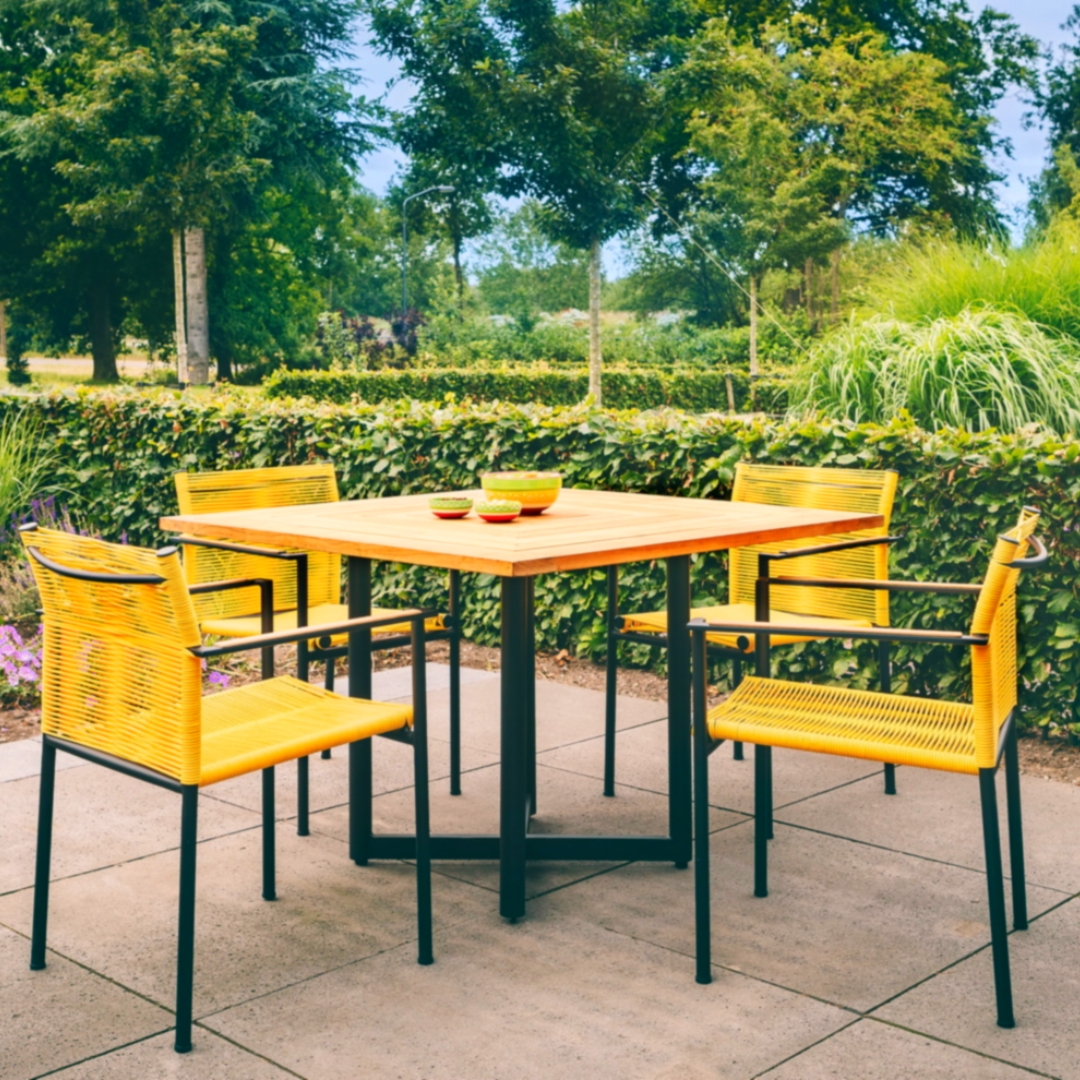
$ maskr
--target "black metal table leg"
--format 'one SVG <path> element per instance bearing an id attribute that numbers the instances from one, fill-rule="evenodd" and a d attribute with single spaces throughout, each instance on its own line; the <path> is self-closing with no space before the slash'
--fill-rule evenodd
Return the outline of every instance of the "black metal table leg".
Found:
<path id="1" fill-rule="evenodd" d="M 535 630 L 535 578 L 528 578 L 528 595 L 527 599 L 528 623 L 526 634 L 526 670 L 525 674 L 528 711 L 527 736 L 527 779 L 529 799 L 529 817 L 537 813 L 537 756 L 536 723 Z"/>
<path id="2" fill-rule="evenodd" d="M 373 810 L 372 739 L 349 744 L 349 824 L 350 856 L 358 865 L 366 865 L 370 856 Z M 371 699 L 371 632 L 368 628 L 349 633 L 348 664 L 349 696 Z M 371 614 L 371 563 L 369 559 L 351 556 L 348 560 L 348 602 L 350 619 Z"/>
<path id="3" fill-rule="evenodd" d="M 692 852 L 691 757 L 691 645 L 689 632 L 686 628 L 690 618 L 690 556 L 678 556 L 667 559 L 668 681 L 669 826 L 675 854 L 675 865 L 682 869 L 688 865 Z"/>
<path id="4" fill-rule="evenodd" d="M 529 673 L 528 641 L 530 588 L 527 578 L 503 578 L 501 584 L 501 616 L 502 622 L 501 673 L 500 915 L 512 921 L 525 914 L 526 839 L 529 799 L 526 755 L 528 739 L 528 688 L 525 683 Z"/>

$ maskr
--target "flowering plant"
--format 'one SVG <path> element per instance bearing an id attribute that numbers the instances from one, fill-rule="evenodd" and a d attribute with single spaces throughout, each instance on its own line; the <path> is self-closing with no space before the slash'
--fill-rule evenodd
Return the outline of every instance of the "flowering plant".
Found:
<path id="1" fill-rule="evenodd" d="M 13 624 L 0 625 L 0 705 L 19 705 L 30 706 L 38 704 L 40 696 L 42 642 L 40 625 L 32 636 L 25 638 Z"/>

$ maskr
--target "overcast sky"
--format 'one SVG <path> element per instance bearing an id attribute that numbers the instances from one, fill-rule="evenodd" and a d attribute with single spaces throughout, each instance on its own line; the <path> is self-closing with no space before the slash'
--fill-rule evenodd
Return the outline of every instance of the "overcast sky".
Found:
<path id="1" fill-rule="evenodd" d="M 1045 132 L 1038 128 L 1025 130 L 1021 121 L 1026 107 L 1014 93 L 1002 100 L 997 110 L 998 129 L 1013 142 L 1013 156 L 995 162 L 995 168 L 1007 176 L 999 187 L 999 201 L 1019 229 L 1021 211 L 1027 201 L 1027 183 L 1040 172 L 1046 159 L 1047 149 Z M 1071 3 L 1060 0 L 997 0 L 990 4 L 980 4 L 975 0 L 972 7 L 990 6 L 1013 16 L 1024 31 L 1046 44 L 1059 45 L 1064 36 L 1059 27 L 1071 11 Z M 410 96 L 408 84 L 400 83 L 386 92 L 397 73 L 396 65 L 376 55 L 367 44 L 367 31 L 361 28 L 357 60 L 365 81 L 363 92 L 368 98 L 383 98 L 387 106 L 401 108 L 407 104 Z M 383 195 L 404 158 L 395 148 L 386 147 L 373 153 L 364 160 L 362 181 L 368 189 Z M 623 267 L 615 249 L 605 260 L 607 273 L 617 275 Z"/>

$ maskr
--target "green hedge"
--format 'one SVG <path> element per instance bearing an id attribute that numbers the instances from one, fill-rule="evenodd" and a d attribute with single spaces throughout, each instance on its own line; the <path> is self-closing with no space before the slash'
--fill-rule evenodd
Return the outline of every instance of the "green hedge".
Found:
<path id="1" fill-rule="evenodd" d="M 325 459 L 335 462 L 345 498 L 475 487 L 477 472 L 490 467 L 560 468 L 570 485 L 710 498 L 727 498 L 735 462 L 743 458 L 774 462 L 898 469 L 901 477 L 893 523 L 908 531 L 893 553 L 894 576 L 965 582 L 980 577 L 994 534 L 1010 526 L 1023 503 L 1043 510 L 1041 531 L 1054 548 L 1050 568 L 1021 579 L 1022 667 L 1028 723 L 1063 725 L 1080 734 L 1077 700 L 1080 660 L 1079 551 L 1080 441 L 993 433 L 923 432 L 900 420 L 885 426 L 822 423 L 787 425 L 667 412 L 641 414 L 524 406 L 433 406 L 415 402 L 376 407 L 283 402 L 231 395 L 81 391 L 24 397 L 0 396 L 0 411 L 26 409 L 40 415 L 66 463 L 56 476 L 57 489 L 89 529 L 141 543 L 160 543 L 156 521 L 175 510 L 172 476 L 175 470 L 239 468 Z M 568 646 L 595 656 L 603 651 L 604 575 L 600 571 L 548 576 L 538 582 L 538 629 L 543 646 Z M 895 649 L 897 690 L 920 694 L 963 692 L 967 678 L 963 651 L 938 646 Z M 794 678 L 837 678 L 865 685 L 874 679 L 874 648 L 867 644 L 848 654 L 839 645 L 810 644 L 778 651 L 778 670 Z M 898 596 L 893 611 L 897 625 L 964 626 L 971 602 L 961 598 Z M 442 578 L 430 570 L 382 566 L 376 579 L 381 599 L 439 602 Z M 479 576 L 467 579 L 466 633 L 493 644 L 497 637 L 498 582 Z M 663 566 L 649 563 L 623 568 L 624 611 L 663 605 Z M 722 555 L 693 560 L 694 602 L 724 599 Z"/>
<path id="2" fill-rule="evenodd" d="M 305 372 L 280 369 L 263 384 L 269 397 L 304 397 L 343 404 L 355 400 L 374 403 L 403 400 L 438 401 L 471 399 L 571 406 L 583 401 L 588 391 L 588 373 L 581 367 L 569 370 L 545 365 L 474 366 L 466 369 L 440 368 L 393 370 Z M 729 407 L 725 372 L 712 371 L 651 370 L 642 368 L 607 368 L 603 374 L 603 396 L 606 407 L 649 409 L 672 407 L 694 412 L 727 411 Z M 737 410 L 783 413 L 787 405 L 787 387 L 783 378 L 759 378 L 751 401 L 749 376 L 742 372 L 731 372 L 732 390 Z"/>

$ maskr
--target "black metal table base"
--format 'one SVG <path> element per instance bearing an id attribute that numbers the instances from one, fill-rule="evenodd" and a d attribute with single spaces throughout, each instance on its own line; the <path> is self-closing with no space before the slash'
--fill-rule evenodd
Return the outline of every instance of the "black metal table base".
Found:
<path id="1" fill-rule="evenodd" d="M 526 864 L 531 860 L 618 862 L 635 861 L 671 862 L 682 869 L 691 858 L 690 635 L 672 634 L 668 650 L 668 722 L 669 836 L 610 836 L 530 835 L 529 817 L 536 812 L 535 736 L 534 585 L 530 578 L 503 578 L 501 584 L 501 763 L 499 835 L 432 835 L 431 858 L 443 860 L 498 860 L 500 867 L 500 914 L 512 922 L 525 914 Z M 350 855 L 359 865 L 371 859 L 409 859 L 415 856 L 415 838 L 406 834 L 373 834 L 371 742 L 350 748 Z M 687 625 L 690 618 L 689 556 L 680 556 L 667 559 L 667 611 L 669 626 Z M 370 632 L 357 631 L 349 636 L 349 695 L 371 697 Z M 371 605 L 371 571 L 368 559 L 349 557 L 349 617 L 369 614 Z"/>
<path id="2" fill-rule="evenodd" d="M 675 862 L 677 851 L 674 841 L 664 836 L 584 836 L 543 834 L 525 836 L 525 860 L 592 861 L 607 862 L 644 861 Z M 501 839 L 496 835 L 462 835 L 432 835 L 431 840 L 432 858 L 442 860 L 499 860 Z M 412 859 L 415 853 L 415 838 L 409 834 L 375 834 L 370 838 L 369 857 L 373 859 Z"/>

